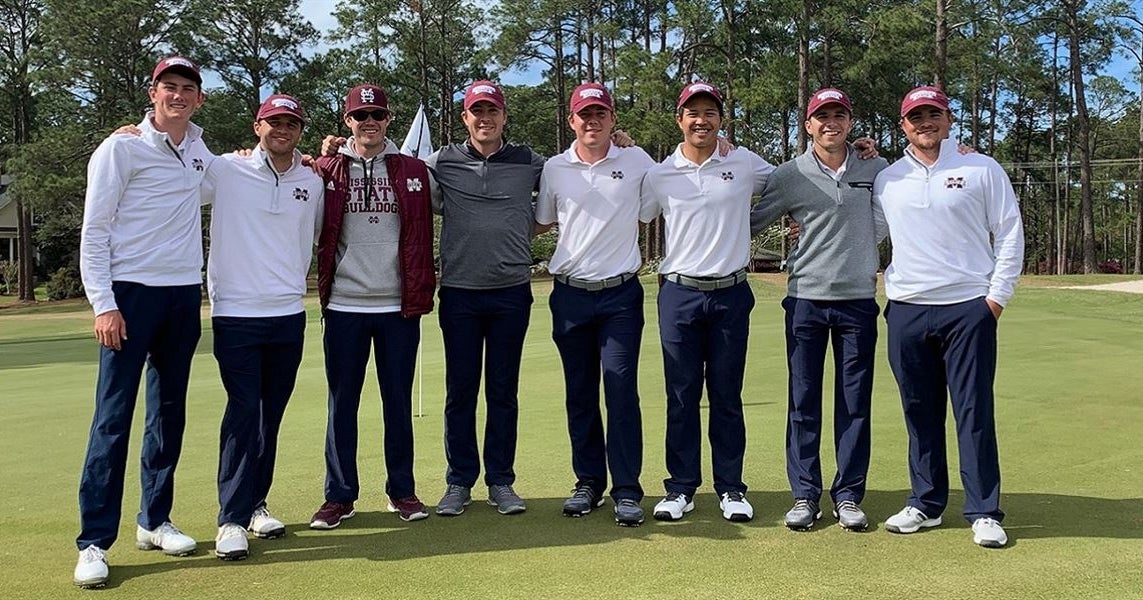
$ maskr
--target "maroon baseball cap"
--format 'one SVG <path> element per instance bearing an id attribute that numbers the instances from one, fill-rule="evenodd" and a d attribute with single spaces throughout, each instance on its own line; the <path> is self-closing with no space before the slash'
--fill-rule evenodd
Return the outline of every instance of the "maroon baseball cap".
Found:
<path id="1" fill-rule="evenodd" d="M 905 116 L 914 109 L 921 106 L 933 106 L 945 110 L 949 110 L 949 100 L 946 94 L 939 88 L 931 86 L 922 86 L 914 89 L 904 96 L 901 106 L 901 117 Z"/>
<path id="2" fill-rule="evenodd" d="M 183 57 L 175 56 L 170 56 L 159 61 L 154 68 L 152 74 L 152 85 L 157 82 L 164 73 L 173 72 L 184 76 L 194 81 L 201 87 L 202 81 L 199 67 L 190 60 Z"/>
<path id="3" fill-rule="evenodd" d="M 606 87 L 599 83 L 591 82 L 579 85 L 573 90 L 570 100 L 570 109 L 572 113 L 577 113 L 590 106 L 599 106 L 614 111 L 614 105 L 612 97 Z"/>
<path id="4" fill-rule="evenodd" d="M 700 94 L 705 94 L 713 98 L 721 111 L 724 104 L 722 94 L 716 86 L 702 81 L 698 81 L 689 84 L 682 89 L 679 96 L 676 109 L 680 109 L 693 97 Z"/>
<path id="5" fill-rule="evenodd" d="M 294 117 L 300 120 L 303 124 L 307 121 L 305 113 L 299 101 L 295 98 L 291 96 L 283 94 L 273 94 L 264 101 L 259 110 L 256 117 L 257 120 L 267 119 L 271 117 L 284 115 Z"/>
<path id="6" fill-rule="evenodd" d="M 363 84 L 352 88 L 346 97 L 345 104 L 345 115 L 358 110 L 379 109 L 388 110 L 387 103 L 387 98 L 383 90 L 378 86 L 371 84 Z"/>
<path id="7" fill-rule="evenodd" d="M 807 108 L 806 115 L 807 119 L 823 107 L 828 105 L 835 104 L 839 105 L 845 108 L 848 112 L 852 113 L 852 107 L 851 102 L 847 95 L 839 89 L 835 88 L 824 88 L 814 93 L 810 98 Z"/>
<path id="8" fill-rule="evenodd" d="M 479 102 L 489 102 L 499 109 L 504 110 L 506 106 L 504 95 L 500 87 L 494 82 L 487 80 L 480 80 L 472 83 L 468 88 L 465 93 L 463 104 L 464 110 L 468 110 L 475 104 Z"/>

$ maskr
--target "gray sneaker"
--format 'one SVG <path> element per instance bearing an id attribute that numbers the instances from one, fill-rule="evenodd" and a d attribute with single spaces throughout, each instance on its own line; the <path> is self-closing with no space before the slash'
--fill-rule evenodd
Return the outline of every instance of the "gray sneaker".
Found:
<path id="1" fill-rule="evenodd" d="M 864 512 L 857 503 L 849 500 L 843 500 L 837 504 L 833 512 L 833 516 L 838 519 L 839 525 L 844 529 L 850 531 L 865 531 L 868 527 L 868 520 Z"/>
<path id="2" fill-rule="evenodd" d="M 565 516 L 576 517 L 581 517 L 588 514 L 595 508 L 602 506 L 605 501 L 603 497 L 595 492 L 591 486 L 587 485 L 580 485 L 573 490 L 573 495 L 564 501 L 562 510 Z"/>
<path id="3" fill-rule="evenodd" d="M 794 505 L 785 515 L 785 525 L 792 530 L 806 531 L 812 528 L 816 520 L 821 518 L 822 513 L 817 502 L 806 499 L 796 499 Z"/>
<path id="4" fill-rule="evenodd" d="M 614 510 L 616 523 L 620 526 L 627 527 L 636 527 L 642 524 L 644 520 L 644 512 L 638 502 L 632 499 L 621 499 L 616 502 Z"/>
<path id="5" fill-rule="evenodd" d="M 470 488 L 459 485 L 449 484 L 446 489 L 445 493 L 440 500 L 435 511 L 437 515 L 446 516 L 456 516 L 463 513 L 467 505 L 471 504 L 471 497 Z"/>
<path id="6" fill-rule="evenodd" d="M 490 485 L 488 495 L 488 504 L 497 508 L 498 512 L 503 515 L 508 515 L 517 514 L 525 512 L 526 508 L 524 501 L 516 494 L 511 485 Z"/>

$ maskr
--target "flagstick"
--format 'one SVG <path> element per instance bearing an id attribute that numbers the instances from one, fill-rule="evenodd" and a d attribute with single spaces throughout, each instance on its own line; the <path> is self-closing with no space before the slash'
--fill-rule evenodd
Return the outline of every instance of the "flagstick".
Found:
<path id="1" fill-rule="evenodd" d="M 423 417 L 423 332 L 423 319 L 419 321 L 421 340 L 418 346 L 417 368 L 418 376 L 418 408 L 417 417 Z"/>

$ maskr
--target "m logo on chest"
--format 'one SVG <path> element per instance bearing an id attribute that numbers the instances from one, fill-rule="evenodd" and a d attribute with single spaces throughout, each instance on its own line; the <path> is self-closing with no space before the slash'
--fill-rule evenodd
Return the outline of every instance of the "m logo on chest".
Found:
<path id="1" fill-rule="evenodd" d="M 204 164 L 202 158 L 192 158 L 192 166 L 195 170 L 200 172 L 204 170 Z"/>
<path id="2" fill-rule="evenodd" d="M 611 178 L 614 179 L 623 179 L 624 177 L 624 173 L 620 170 L 616 170 L 618 171 L 612 171 L 611 174 Z"/>
<path id="3" fill-rule="evenodd" d="M 408 178 L 407 181 L 407 189 L 411 192 L 420 191 L 424 188 L 420 178 Z"/>
<path id="4" fill-rule="evenodd" d="M 964 189 L 965 186 L 964 177 L 947 177 L 945 184 L 946 189 Z"/>
<path id="5" fill-rule="evenodd" d="M 721 179 L 725 181 L 729 181 L 734 179 L 734 173 L 730 171 L 726 171 L 728 172 L 722 172 L 721 175 Z"/>
<path id="6" fill-rule="evenodd" d="M 306 202 L 309 198 L 309 194 L 307 189 L 302 188 L 294 188 L 294 197 L 296 201 Z"/>

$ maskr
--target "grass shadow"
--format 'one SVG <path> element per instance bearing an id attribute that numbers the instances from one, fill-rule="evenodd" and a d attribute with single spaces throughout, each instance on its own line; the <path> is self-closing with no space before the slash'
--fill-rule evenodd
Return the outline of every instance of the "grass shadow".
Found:
<path id="1" fill-rule="evenodd" d="M 636 528 L 619 527 L 613 522 L 611 502 L 582 518 L 560 517 L 563 498 L 528 499 L 528 513 L 504 517 L 478 499 L 459 517 L 432 516 L 423 522 L 403 523 L 392 513 L 376 511 L 362 512 L 333 531 L 313 531 L 304 523 L 289 523 L 287 536 L 276 540 L 251 539 L 251 557 L 236 564 L 264 564 L 353 559 L 389 562 L 439 556 L 458 556 L 529 549 L 592 546 L 624 539 L 659 544 L 673 538 L 694 538 L 730 542 L 747 538 L 750 530 L 771 529 L 771 535 L 823 536 L 837 524 L 831 517 L 832 504 L 827 497 L 822 503 L 823 519 L 807 532 L 785 532 L 781 517 L 790 504 L 789 492 L 750 492 L 757 515 L 751 523 L 729 523 L 722 518 L 714 494 L 698 494 L 695 510 L 677 523 L 653 521 L 650 510 L 658 498 L 650 495 L 644 502 L 648 521 Z M 1090 538 L 1143 539 L 1143 498 L 1113 499 L 1038 493 L 1008 493 L 1001 498 L 1008 515 L 1004 523 L 1010 538 L 1008 550 L 1013 550 L 1020 541 L 1047 538 Z M 213 556 L 213 542 L 204 542 L 196 556 L 180 559 L 167 558 L 148 564 L 113 566 L 109 588 L 129 580 L 181 569 L 234 568 L 236 563 L 220 561 Z M 871 519 L 868 531 L 851 535 L 885 535 L 883 520 L 901 508 L 909 491 L 870 490 L 862 504 Z M 941 528 L 913 534 L 923 536 L 934 530 L 960 529 L 969 530 L 969 525 L 959 514 L 964 494 L 954 489 Z M 1116 515 L 1114 519 L 1091 519 L 1092 515 Z"/>

